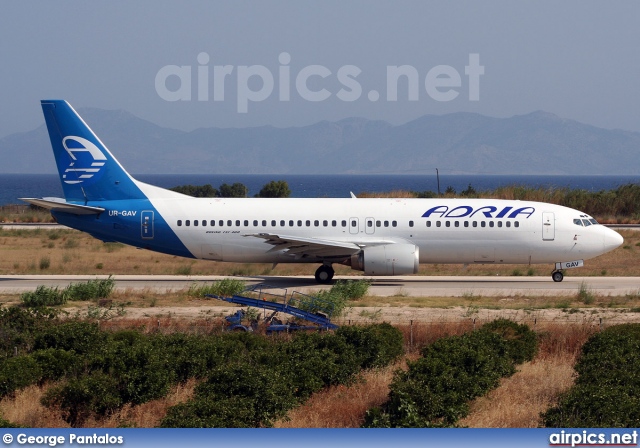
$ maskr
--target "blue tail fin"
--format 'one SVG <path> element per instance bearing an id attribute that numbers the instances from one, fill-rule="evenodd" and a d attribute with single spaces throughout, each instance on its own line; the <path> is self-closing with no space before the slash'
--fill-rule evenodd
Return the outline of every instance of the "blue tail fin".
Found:
<path id="1" fill-rule="evenodd" d="M 84 203 L 107 200 L 142 199 L 146 198 L 135 180 L 131 177 L 77 113 L 65 100 L 43 100 L 41 103 L 66 201 Z"/>

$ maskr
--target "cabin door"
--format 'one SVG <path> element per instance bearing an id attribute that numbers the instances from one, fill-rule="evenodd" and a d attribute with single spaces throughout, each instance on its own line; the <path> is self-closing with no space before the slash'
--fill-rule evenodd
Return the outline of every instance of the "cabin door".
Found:
<path id="1" fill-rule="evenodd" d="M 544 241 L 553 241 L 555 238 L 555 218 L 553 212 L 543 212 L 542 217 L 542 233 Z"/>

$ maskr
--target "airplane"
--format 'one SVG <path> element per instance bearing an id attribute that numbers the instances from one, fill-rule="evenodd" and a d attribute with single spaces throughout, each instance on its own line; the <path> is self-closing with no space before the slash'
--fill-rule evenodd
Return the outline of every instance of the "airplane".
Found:
<path id="1" fill-rule="evenodd" d="M 284 263 L 318 263 L 315 278 L 318 283 L 330 283 L 334 275 L 334 264 L 346 265 L 369 276 L 386 276 L 416 274 L 420 263 L 491 264 L 554 264 L 551 277 L 556 283 L 563 280 L 564 270 L 584 266 L 584 261 L 615 249 L 623 243 L 622 237 L 583 212 L 554 204 L 527 201 L 484 199 L 452 199 L 358 198 L 352 193 L 350 198 L 195 198 L 138 181 L 128 173 L 68 102 L 62 100 L 42 100 L 41 103 L 65 198 L 20 198 L 28 203 L 48 209 L 58 223 L 87 233 L 104 242 L 119 242 L 140 248 L 190 258 L 229 262 Z"/>

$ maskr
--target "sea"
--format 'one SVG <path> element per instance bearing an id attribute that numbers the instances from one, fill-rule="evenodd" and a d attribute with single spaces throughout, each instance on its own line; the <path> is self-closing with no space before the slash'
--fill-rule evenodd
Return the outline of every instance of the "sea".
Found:
<path id="1" fill-rule="evenodd" d="M 182 175 L 141 174 L 132 176 L 141 181 L 166 188 L 184 185 L 201 185 L 210 184 L 216 188 L 225 183 L 230 184 L 238 182 L 248 186 L 249 196 L 253 196 L 259 192 L 263 185 L 273 180 L 283 180 L 287 182 L 291 191 L 291 197 L 306 198 L 317 197 L 348 198 L 351 192 L 357 195 L 364 192 L 386 192 L 394 190 L 427 191 L 438 192 L 438 179 L 435 175 L 288 175 L 284 174 L 246 175 L 235 174 L 221 175 L 186 174 Z M 439 180 L 441 193 L 450 187 L 460 193 L 470 185 L 477 191 L 493 190 L 499 187 L 516 185 L 531 187 L 580 189 L 591 191 L 611 190 L 627 184 L 640 184 L 640 175 L 603 176 L 583 175 L 579 176 L 557 175 L 440 175 Z M 57 174 L 0 174 L 0 205 L 21 204 L 18 198 L 63 197 L 60 180 Z"/>

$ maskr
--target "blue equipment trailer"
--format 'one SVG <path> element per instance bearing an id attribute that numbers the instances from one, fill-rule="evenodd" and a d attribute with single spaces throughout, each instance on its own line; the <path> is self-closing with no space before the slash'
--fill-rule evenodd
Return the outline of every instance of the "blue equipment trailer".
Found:
<path id="1" fill-rule="evenodd" d="M 333 302 L 314 297 L 295 291 L 288 297 L 286 289 L 274 287 L 264 284 L 258 284 L 247 288 L 240 294 L 227 297 L 209 294 L 206 297 L 225 301 L 231 303 L 274 311 L 271 315 L 265 319 L 267 323 L 267 333 L 283 331 L 310 330 L 326 330 L 335 329 L 339 327 L 329 321 L 333 312 Z M 242 325 L 241 321 L 245 315 L 241 310 L 226 318 L 230 325 L 231 330 L 253 331 L 249 329 L 257 326 L 257 321 L 250 326 Z M 315 325 L 301 325 L 294 323 L 283 324 L 273 316 L 279 312 L 284 313 L 310 322 Z M 285 291 L 279 295 L 275 290 Z"/>

